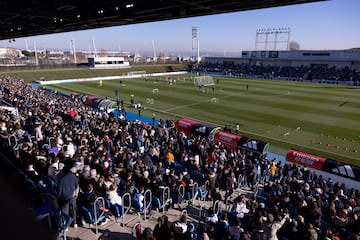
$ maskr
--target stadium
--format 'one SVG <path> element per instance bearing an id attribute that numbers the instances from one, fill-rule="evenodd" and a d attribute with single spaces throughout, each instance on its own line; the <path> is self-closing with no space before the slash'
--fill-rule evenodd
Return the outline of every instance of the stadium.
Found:
<path id="1" fill-rule="evenodd" d="M 5 235 L 4 239 L 23 239 L 35 237 L 41 239 L 280 239 L 358 239 L 360 232 L 359 152 L 360 148 L 359 100 L 360 80 L 360 50 L 243 51 L 240 58 L 220 57 L 208 57 L 186 64 L 131 64 L 123 58 L 93 58 L 89 67 L 54 69 L 26 70 L 1 72 L 1 119 L 0 166 L 4 192 L 5 227 L 19 229 Z M 16 226 L 9 224 L 15 218 Z"/>

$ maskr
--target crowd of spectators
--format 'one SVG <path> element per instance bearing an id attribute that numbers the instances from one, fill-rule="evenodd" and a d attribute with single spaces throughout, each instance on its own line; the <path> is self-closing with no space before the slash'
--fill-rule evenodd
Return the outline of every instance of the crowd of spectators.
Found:
<path id="1" fill-rule="evenodd" d="M 312 67 L 300 65 L 295 67 L 289 66 L 278 66 L 247 64 L 237 64 L 228 62 L 220 63 L 208 63 L 204 62 L 206 63 L 201 63 L 193 68 L 193 71 L 220 72 L 226 75 L 249 77 L 250 76 L 254 76 L 275 79 L 280 77 L 285 78 L 293 78 L 307 80 L 324 80 L 347 81 L 351 81 L 357 84 L 360 80 L 360 73 L 353 69 L 347 67 L 339 68 L 334 66 L 332 67 L 328 67 L 320 65 L 310 66 Z"/>
<path id="2" fill-rule="evenodd" d="M 240 150 L 230 150 L 218 143 L 214 143 L 203 137 L 186 135 L 176 130 L 172 120 L 160 121 L 158 125 L 123 119 L 112 114 L 97 110 L 63 96 L 50 93 L 42 89 L 35 89 L 22 80 L 1 76 L 2 99 L 18 108 L 18 116 L 3 109 L 0 115 L 0 150 L 40 188 L 52 188 L 61 210 L 74 218 L 72 226 L 87 225 L 86 219 L 77 209 L 78 205 L 91 206 L 98 195 L 108 199 L 114 204 L 123 205 L 122 195 L 128 192 L 138 199 L 144 198 L 144 190 L 150 189 L 154 197 L 161 198 L 161 189 L 167 185 L 170 189 L 173 207 L 180 202 L 178 188 L 182 184 L 188 193 L 195 180 L 201 185 L 209 179 L 209 193 L 206 198 L 213 201 L 220 200 L 224 201 L 232 196 L 235 189 L 242 188 L 259 191 L 256 197 L 248 198 L 244 195 L 236 196 L 230 211 L 215 212 L 213 208 L 209 209 L 203 223 L 193 222 L 185 215 L 169 226 L 166 217 L 161 217 L 154 230 L 147 228 L 140 237 L 144 239 L 249 239 L 253 240 L 264 239 L 309 239 L 313 240 L 338 239 L 347 240 L 360 239 L 360 189 L 347 189 L 346 185 L 318 176 L 305 167 L 281 163 L 275 159 L 271 159 Z M 182 168 L 173 168 L 173 163 L 179 164 Z M 16 144 L 8 139 L 12 137 L 16 139 Z M 111 217 L 109 212 L 104 222 Z M 98 209 L 106 209 L 100 205 Z M 221 193 L 225 191 L 225 198 Z"/>

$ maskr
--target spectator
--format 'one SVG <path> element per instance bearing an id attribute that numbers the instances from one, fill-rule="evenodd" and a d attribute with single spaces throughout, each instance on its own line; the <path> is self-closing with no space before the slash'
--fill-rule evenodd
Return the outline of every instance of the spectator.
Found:
<path id="1" fill-rule="evenodd" d="M 117 190 L 118 189 L 116 184 L 112 183 L 114 184 L 111 184 L 109 190 L 107 192 L 107 197 L 110 201 L 110 203 L 116 205 L 114 204 L 121 206 L 123 205 L 121 196 L 118 195 Z"/>
<path id="2" fill-rule="evenodd" d="M 217 222 L 215 226 L 215 232 L 216 236 L 219 236 L 219 239 L 228 239 L 228 238 L 230 235 L 230 228 L 229 230 L 230 225 L 228 220 L 227 218 L 227 214 L 225 213 L 224 212 L 221 216 L 220 221 Z"/>
<path id="3" fill-rule="evenodd" d="M 284 225 L 287 219 L 289 219 L 289 217 L 290 216 L 286 215 L 282 218 L 281 217 L 278 213 L 275 213 L 275 218 L 270 212 L 268 215 L 268 220 L 269 224 L 268 225 L 270 229 L 270 233 L 269 240 L 277 240 L 279 239 L 277 235 L 277 231 Z"/>
<path id="4" fill-rule="evenodd" d="M 198 236 L 196 232 L 195 226 L 194 224 L 190 222 L 191 223 L 188 223 L 187 231 L 186 231 L 185 235 L 185 239 L 190 240 L 198 240 Z"/>
<path id="5" fill-rule="evenodd" d="M 231 237 L 232 240 L 240 240 L 241 235 L 244 231 L 245 230 L 241 227 L 241 223 L 240 219 L 236 218 L 235 223 L 233 226 L 230 226 L 230 229 L 229 229 Z"/>
<path id="6" fill-rule="evenodd" d="M 249 213 L 249 210 L 246 205 L 246 200 L 244 195 L 239 195 L 234 201 L 231 211 L 232 214 L 236 216 L 236 217 L 241 219 L 244 218 L 245 214 Z"/>
<path id="7" fill-rule="evenodd" d="M 168 217 L 165 215 L 164 215 L 160 217 L 159 216 L 158 221 L 154 229 L 154 238 L 155 236 L 157 240 L 166 240 L 171 239 L 171 230 L 168 225 Z"/>
<path id="8" fill-rule="evenodd" d="M 183 240 L 181 239 L 186 239 L 186 234 L 188 226 L 187 225 L 187 217 L 184 213 L 180 218 L 180 219 L 174 222 L 172 226 L 172 230 L 174 239 Z"/>
<path id="9" fill-rule="evenodd" d="M 318 234 L 314 227 L 310 222 L 309 224 L 308 222 L 307 227 L 305 231 L 305 238 L 303 239 L 310 240 L 317 240 L 318 238 Z"/>
<path id="10" fill-rule="evenodd" d="M 215 239 L 215 235 L 214 228 L 213 226 L 208 226 L 206 230 L 207 231 L 203 233 L 200 239 L 203 240 L 213 240 Z"/>
<path id="11" fill-rule="evenodd" d="M 79 192 L 79 184 L 77 176 L 75 175 L 77 171 L 76 166 L 75 168 L 74 166 L 69 169 L 67 173 L 59 179 L 59 184 L 58 197 L 60 206 L 63 212 L 73 218 L 73 227 L 77 227 L 76 217 L 77 205 L 77 200 Z"/>
<path id="12" fill-rule="evenodd" d="M 44 143 L 43 128 L 42 130 L 43 124 L 42 122 L 36 122 L 35 125 L 36 125 L 35 132 L 35 138 L 39 149 L 40 151 Z"/>
<path id="13" fill-rule="evenodd" d="M 142 235 L 141 240 L 158 240 L 153 236 L 153 232 L 151 228 L 147 227 L 146 227 L 143 232 Z"/>
<path id="14" fill-rule="evenodd" d="M 213 207 L 210 207 L 208 210 L 208 215 L 205 220 L 205 222 L 207 222 L 212 225 L 215 226 L 218 221 L 218 216 L 215 212 Z"/>

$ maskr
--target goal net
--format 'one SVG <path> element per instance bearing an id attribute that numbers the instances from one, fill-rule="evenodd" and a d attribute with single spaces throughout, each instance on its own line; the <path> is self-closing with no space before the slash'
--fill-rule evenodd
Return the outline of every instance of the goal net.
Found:
<path id="1" fill-rule="evenodd" d="M 197 76 L 199 77 L 194 77 L 194 85 L 199 86 L 210 86 L 215 85 L 215 84 L 214 80 L 212 76 Z"/>
<path id="2" fill-rule="evenodd" d="M 131 71 L 133 72 L 128 72 L 128 76 L 141 75 L 147 74 L 146 73 L 146 71 Z"/>

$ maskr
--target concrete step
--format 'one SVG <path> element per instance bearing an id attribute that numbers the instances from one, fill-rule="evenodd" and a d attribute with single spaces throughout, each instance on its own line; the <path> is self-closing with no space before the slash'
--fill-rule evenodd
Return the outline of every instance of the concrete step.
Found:
<path id="1" fill-rule="evenodd" d="M 117 223 L 114 217 L 106 224 L 98 227 L 98 234 L 95 233 L 95 228 L 89 229 L 87 225 L 86 227 L 70 228 L 66 233 L 67 239 L 74 239 L 95 240 L 99 239 L 104 240 L 132 240 L 132 232 L 134 225 L 138 222 L 140 222 L 143 229 L 147 227 L 154 228 L 158 222 L 158 218 L 165 214 L 168 218 L 169 227 L 174 222 L 180 219 L 181 210 L 186 209 L 188 214 L 188 219 L 196 225 L 202 220 L 199 216 L 200 206 L 203 206 L 203 211 L 207 212 L 208 209 L 213 205 L 213 201 L 205 201 L 195 200 L 192 205 L 182 204 L 180 210 L 176 203 L 175 208 L 168 208 L 165 212 L 153 210 L 152 216 L 144 220 L 144 216 L 141 214 L 140 219 L 136 213 L 126 214 L 124 218 L 125 226 L 122 225 L 122 219 L 119 219 Z M 245 194 L 248 198 L 252 198 L 253 192 L 249 189 L 236 189 L 231 197 L 233 199 L 241 194 Z M 226 205 L 222 201 L 222 209 L 225 210 Z M 224 192 L 220 193 L 224 196 Z"/>
<path id="2" fill-rule="evenodd" d="M 69 228 L 69 231 L 66 232 L 66 238 L 69 239 L 90 240 L 96 240 L 99 238 L 100 234 L 96 235 L 94 231 L 91 229 L 79 227 L 77 228 Z"/>

